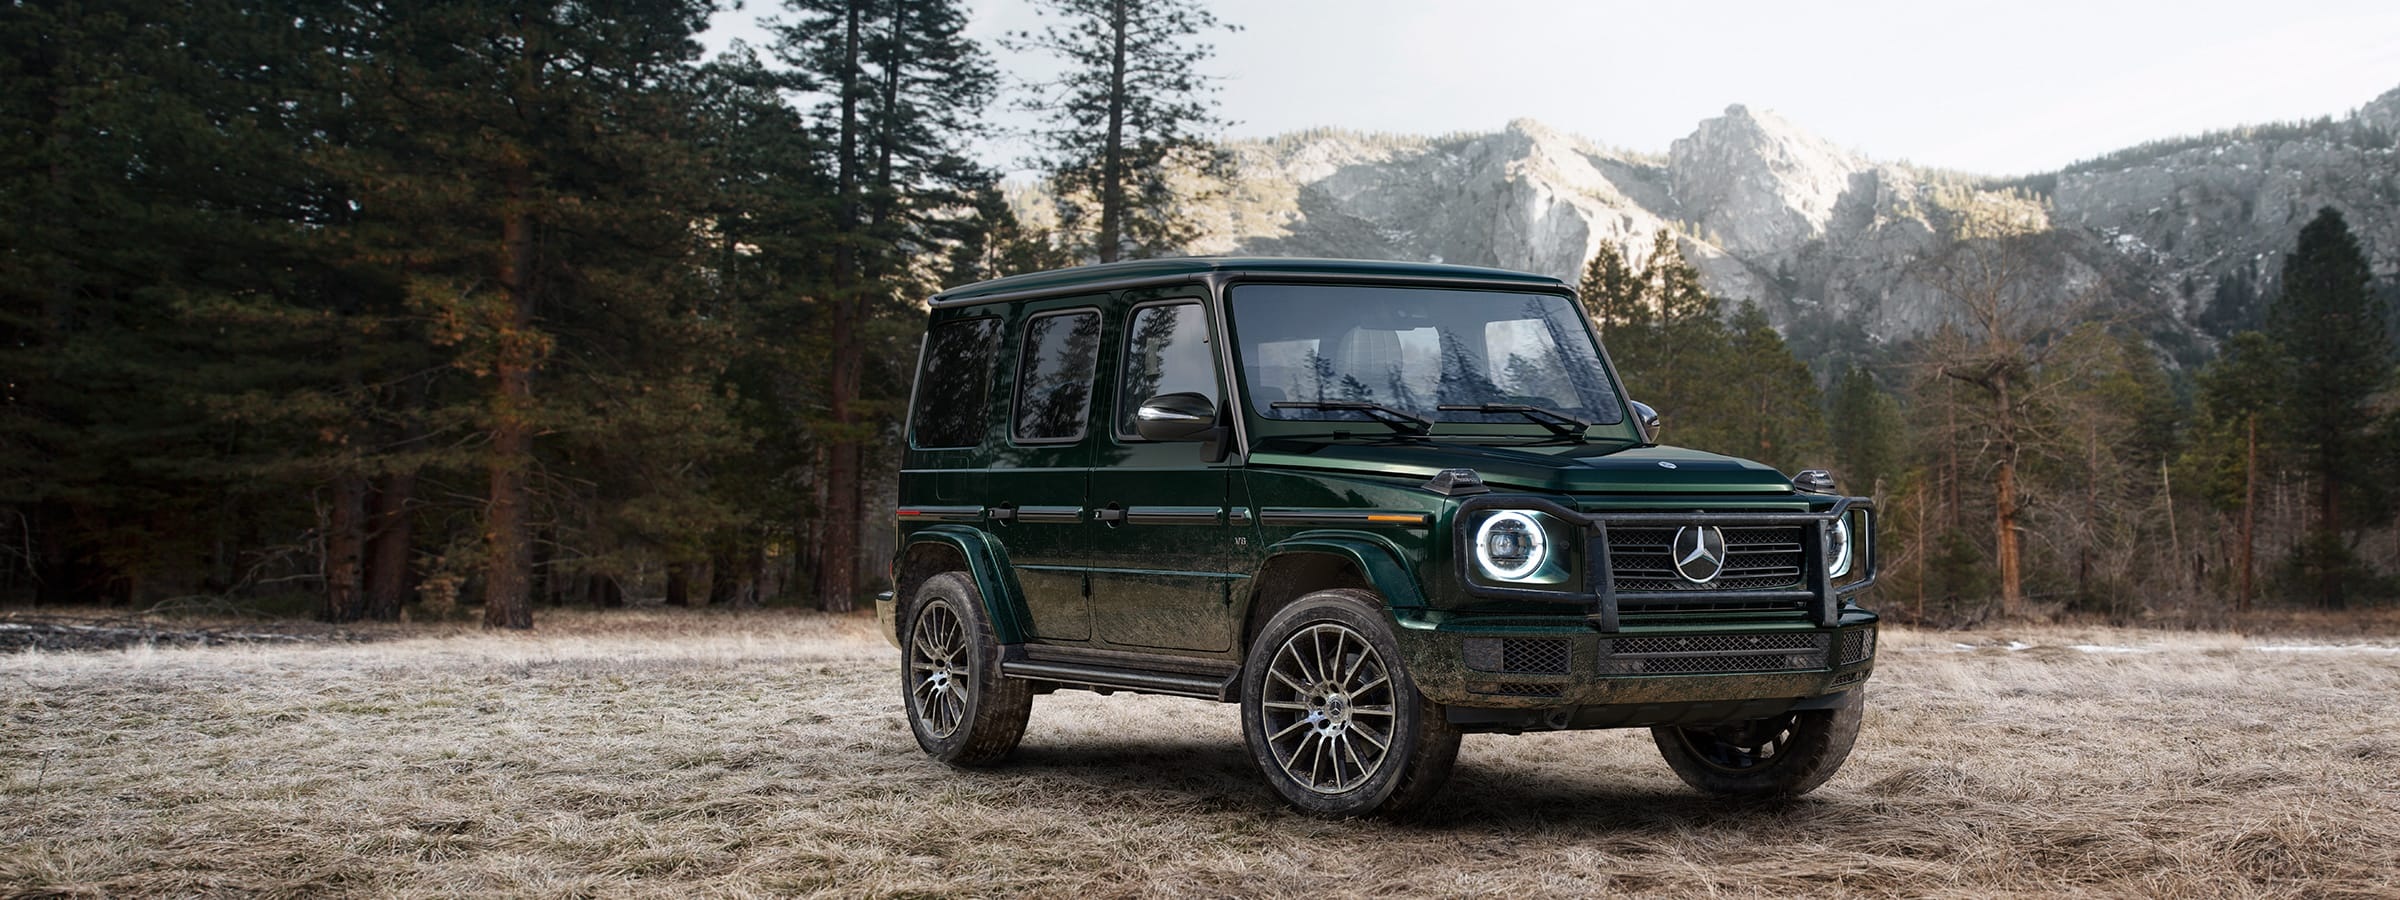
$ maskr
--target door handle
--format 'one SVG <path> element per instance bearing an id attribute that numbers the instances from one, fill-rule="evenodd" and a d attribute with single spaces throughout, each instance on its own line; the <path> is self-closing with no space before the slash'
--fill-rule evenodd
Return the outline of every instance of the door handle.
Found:
<path id="1" fill-rule="evenodd" d="M 1093 517 L 1096 521 L 1106 524 L 1114 525 L 1123 522 L 1126 517 L 1126 510 L 1113 503 L 1106 507 L 1093 509 Z"/>

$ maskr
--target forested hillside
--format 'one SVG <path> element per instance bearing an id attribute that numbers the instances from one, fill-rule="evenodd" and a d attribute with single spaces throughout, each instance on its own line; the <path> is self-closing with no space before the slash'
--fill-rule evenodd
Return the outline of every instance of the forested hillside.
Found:
<path id="1" fill-rule="evenodd" d="M 623 604 L 630 592 L 676 604 L 804 598 L 845 609 L 880 581 L 879 523 L 926 296 L 940 285 L 1064 263 L 1091 238 L 1017 230 L 989 172 L 962 154 L 1002 83 L 987 51 L 961 36 L 966 7 L 956 0 L 795 0 L 775 13 L 772 43 L 705 61 L 695 37 L 720 5 L 703 0 L 357 2 L 104 0 L 0 7 L 0 602 L 264 606 L 339 620 L 429 615 L 479 603 L 488 624 L 527 627 L 532 608 L 559 603 Z M 1057 2 L 1050 11 L 1067 28 L 1093 21 L 1093 4 Z M 1191 83 L 1150 88 L 1199 111 Z M 1061 178 L 1089 166 L 1062 153 Z M 1080 104 L 1125 102 L 1103 90 Z"/>
<path id="2" fill-rule="evenodd" d="M 722 5 L 704 0 L 97 1 L 0 6 L 0 602 L 257 609 L 342 620 L 464 616 L 525 628 L 544 605 L 801 603 L 848 609 L 884 581 L 884 514 L 926 297 L 942 286 L 1079 262 L 1189 252 L 1359 256 L 1505 265 L 1577 278 L 1634 395 L 1666 411 L 1666 440 L 1796 468 L 1826 464 L 1881 503 L 1886 608 L 1936 623 L 2058 612 L 2219 620 L 2248 602 L 2339 606 L 2391 597 L 2400 557 L 2389 484 L 2400 478 L 2390 301 L 2400 249 L 2392 149 L 2400 91 L 2340 120 L 2160 141 L 2043 176 L 2001 182 L 1866 159 L 1739 106 L 1658 156 L 1598 147 L 1522 121 L 1500 134 L 1370 138 L 1330 129 L 1261 142 L 1217 143 L 1205 42 L 1224 27 L 1192 0 L 1042 0 L 1050 25 L 1010 47 L 1054 62 L 1041 85 L 1019 81 L 965 33 L 964 0 L 793 0 L 768 10 L 770 41 L 707 60 L 694 37 Z M 1006 185 L 966 151 L 1003 103 L 1040 114 L 1040 186 Z"/>

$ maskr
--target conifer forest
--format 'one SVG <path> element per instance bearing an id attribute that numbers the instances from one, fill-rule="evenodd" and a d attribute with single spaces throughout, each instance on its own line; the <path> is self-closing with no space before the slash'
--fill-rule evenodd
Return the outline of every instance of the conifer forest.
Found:
<path id="1" fill-rule="evenodd" d="M 552 607 L 791 605 L 848 611 L 888 586 L 891 490 L 928 296 L 946 286 L 1067 265 L 1182 253 L 1181 192 L 1228 175 L 1207 40 L 1230 29 L 1193 0 L 1039 0 L 1050 26 L 1010 40 L 1055 65 L 1036 85 L 967 35 L 965 0 L 785 0 L 768 13 L 772 39 L 709 57 L 697 39 L 721 5 L 703 0 L 190 0 L 25 0 L 0 7 L 0 607 L 249 610 L 338 621 L 458 618 L 527 629 Z M 2223 624 L 2253 608 L 2359 610 L 2400 596 L 2400 416 L 2390 304 L 2347 217 L 2390 212 L 2326 209 L 2273 261 L 2253 318 L 2192 363 L 2152 345 L 2135 310 L 2104 296 L 2052 298 L 2043 233 L 1963 220 L 1911 270 L 1947 302 L 1941 327 L 1865 354 L 1800 359 L 1757 306 L 1708 292 L 1672 237 L 1592 256 L 1578 288 L 1632 395 L 1664 412 L 1664 442 L 1752 458 L 1786 471 L 1823 467 L 1880 504 L 1885 615 L 1939 626 L 2027 616 Z M 1020 218 L 998 170 L 969 151 L 1003 108 L 1034 114 L 1044 216 Z"/>

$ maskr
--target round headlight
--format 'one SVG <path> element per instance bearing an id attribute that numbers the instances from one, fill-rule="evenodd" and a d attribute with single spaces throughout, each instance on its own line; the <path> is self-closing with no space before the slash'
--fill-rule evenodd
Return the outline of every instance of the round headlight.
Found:
<path id="1" fill-rule="evenodd" d="M 1832 527 L 1825 530 L 1825 557 L 1828 563 L 1828 575 L 1833 578 L 1843 577 L 1851 571 L 1853 559 L 1852 538 L 1848 515 L 1835 520 Z"/>
<path id="2" fill-rule="evenodd" d="M 1487 517 L 1477 529 L 1474 544 L 1478 564 L 1486 575 L 1502 581 L 1521 581 L 1535 576 L 1546 560 L 1548 552 L 1547 541 L 1543 530 L 1532 514 L 1519 511 L 1502 511 Z"/>

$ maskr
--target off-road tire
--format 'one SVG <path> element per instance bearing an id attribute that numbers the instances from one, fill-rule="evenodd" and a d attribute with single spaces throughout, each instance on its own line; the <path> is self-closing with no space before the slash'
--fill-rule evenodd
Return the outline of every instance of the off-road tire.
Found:
<path id="1" fill-rule="evenodd" d="M 1801 796 L 1822 785 L 1837 772 L 1849 754 L 1858 735 L 1864 707 L 1864 687 L 1846 692 L 1840 705 L 1830 709 L 1809 710 L 1713 728 L 1653 727 L 1653 737 L 1667 763 L 1686 783 L 1706 793 L 1743 799 L 1778 800 Z"/>
<path id="2" fill-rule="evenodd" d="M 1000 649 L 980 595 L 968 573 L 954 571 L 934 575 L 920 585 L 901 614 L 901 696 L 910 727 L 920 747 L 932 757 L 955 766 L 984 766 L 1003 760 L 1020 742 L 1029 718 L 1032 694 L 1030 682 L 1000 675 Z"/>
<path id="3" fill-rule="evenodd" d="M 1271 787 L 1291 805 L 1309 813 L 1333 817 L 1400 816 L 1424 807 L 1442 786 L 1455 763 L 1461 735 L 1448 724 L 1441 707 L 1424 699 L 1410 678 L 1391 633 L 1390 616 L 1380 598 L 1365 590 L 1337 589 L 1310 593 L 1272 616 L 1252 642 L 1240 678 L 1240 703 L 1245 745 Z M 1321 766 L 1295 777 L 1310 750 L 1334 756 L 1330 778 Z M 1364 762 L 1379 737 L 1387 741 L 1371 765 Z M 1315 679 L 1293 673 L 1319 670 Z M 1313 648 L 1307 660 L 1297 651 Z"/>

